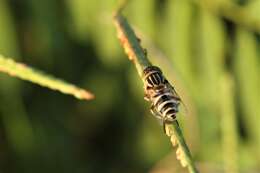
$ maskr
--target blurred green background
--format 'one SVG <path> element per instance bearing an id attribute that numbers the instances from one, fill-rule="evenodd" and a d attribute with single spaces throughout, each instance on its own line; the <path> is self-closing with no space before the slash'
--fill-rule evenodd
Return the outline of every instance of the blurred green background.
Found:
<path id="1" fill-rule="evenodd" d="M 97 96 L 94 101 L 79 101 L 70 96 L 64 95 L 0 73 L 0 173 L 19 172 L 78 172 L 134 173 L 153 172 L 186 172 L 175 159 L 175 153 L 168 139 L 163 133 L 162 128 L 149 112 L 149 104 L 143 100 L 142 84 L 134 67 L 124 53 L 118 41 L 112 19 L 112 13 L 119 2 L 115 0 L 0 0 L 0 53 L 64 79 L 77 85 L 89 89 Z M 147 48 L 150 60 L 162 68 L 181 96 L 187 108 L 179 117 L 187 142 L 199 167 L 202 172 L 260 172 L 260 62 L 260 0 L 131 0 L 125 10 L 125 14 L 142 40 L 142 45 Z"/>

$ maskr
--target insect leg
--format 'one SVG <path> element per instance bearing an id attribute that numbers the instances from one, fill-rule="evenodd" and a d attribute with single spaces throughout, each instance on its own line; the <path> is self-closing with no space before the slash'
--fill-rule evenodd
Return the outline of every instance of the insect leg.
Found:
<path id="1" fill-rule="evenodd" d="M 146 101 L 150 101 L 151 96 L 150 96 L 149 92 L 149 88 L 146 86 L 144 87 L 144 91 L 145 95 L 144 93 L 144 98 Z"/>
<path id="2" fill-rule="evenodd" d="M 156 110 L 154 105 L 151 106 L 151 111 L 153 115 L 157 118 L 158 121 L 159 119 L 159 123 L 163 126 L 163 131 L 166 135 L 165 123 L 166 125 L 166 123 L 163 117 L 159 114 L 157 110 Z"/>
<path id="3" fill-rule="evenodd" d="M 162 120 L 163 126 L 163 131 L 166 135 L 166 125 L 165 120 Z"/>
<path id="4" fill-rule="evenodd" d="M 144 100 L 149 101 L 150 101 L 149 95 L 146 93 L 145 92 L 144 99 Z"/>
<path id="5" fill-rule="evenodd" d="M 152 104 L 150 109 L 152 114 L 158 119 L 162 119 L 161 115 L 159 114 L 155 108 L 156 107 Z"/>
<path id="6" fill-rule="evenodd" d="M 183 101 L 175 89 L 168 81 L 169 80 L 165 80 L 165 82 L 166 86 L 172 90 L 176 100 L 180 101 L 180 102 L 183 106 L 185 110 L 186 115 L 188 113 L 188 109 L 186 105 L 185 105 Z"/>

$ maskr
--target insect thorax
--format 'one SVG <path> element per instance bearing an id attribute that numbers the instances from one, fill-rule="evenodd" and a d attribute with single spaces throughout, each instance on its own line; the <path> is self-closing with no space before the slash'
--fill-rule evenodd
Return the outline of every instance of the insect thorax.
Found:
<path id="1" fill-rule="evenodd" d="M 143 81 L 144 79 L 146 89 L 151 88 L 155 89 L 158 88 L 158 89 L 164 87 L 165 83 L 165 79 L 160 68 L 159 68 L 155 66 L 151 66 L 147 67 L 144 71 L 143 76 L 144 74 Z"/>

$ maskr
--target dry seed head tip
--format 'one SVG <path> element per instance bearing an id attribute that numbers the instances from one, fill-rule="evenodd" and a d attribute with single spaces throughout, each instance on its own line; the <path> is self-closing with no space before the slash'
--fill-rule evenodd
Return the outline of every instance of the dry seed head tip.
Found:
<path id="1" fill-rule="evenodd" d="M 75 92 L 75 96 L 79 99 L 90 100 L 95 98 L 95 96 L 94 95 L 90 93 L 85 91 L 85 90 L 80 89 L 79 91 Z"/>

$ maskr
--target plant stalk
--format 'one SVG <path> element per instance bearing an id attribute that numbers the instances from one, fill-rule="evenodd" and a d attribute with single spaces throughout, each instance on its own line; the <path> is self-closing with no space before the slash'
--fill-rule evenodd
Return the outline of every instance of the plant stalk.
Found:
<path id="1" fill-rule="evenodd" d="M 117 31 L 119 40 L 120 40 L 123 47 L 128 57 L 135 65 L 139 75 L 142 79 L 143 70 L 147 67 L 152 65 L 150 61 L 148 59 L 143 48 L 142 48 L 140 44 L 140 40 L 135 34 L 133 30 L 127 21 L 120 13 L 120 11 L 118 11 L 114 16 L 114 21 Z M 181 161 L 182 166 L 187 167 L 190 173 L 198 173 L 198 170 L 196 168 L 190 152 L 180 128 L 178 123 L 176 119 L 172 124 L 166 124 L 165 129 L 167 136 L 169 136 L 174 147 L 176 145 L 178 146 L 176 153 L 177 155 L 177 159 Z"/>

